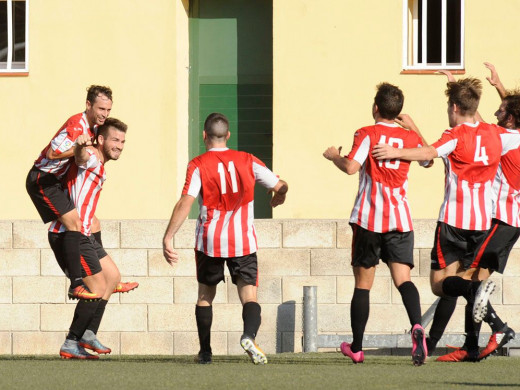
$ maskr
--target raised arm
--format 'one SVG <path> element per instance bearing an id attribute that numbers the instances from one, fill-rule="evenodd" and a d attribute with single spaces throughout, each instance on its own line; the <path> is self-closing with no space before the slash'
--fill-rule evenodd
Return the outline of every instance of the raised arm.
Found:
<path id="1" fill-rule="evenodd" d="M 490 84 L 495 87 L 499 95 L 502 100 L 506 97 L 507 93 L 507 92 L 501 81 L 495 68 L 493 64 L 486 62 L 484 62 L 485 67 L 490 70 L 491 74 L 490 77 L 486 77 Z"/>
<path id="2" fill-rule="evenodd" d="M 75 159 L 76 165 L 80 166 L 84 164 L 89 160 L 90 156 L 85 148 L 92 145 L 91 137 L 83 134 L 77 138 L 76 143 L 76 147 L 72 149 Z"/>
<path id="3" fill-rule="evenodd" d="M 350 160 L 347 158 L 340 155 L 342 147 L 337 148 L 332 146 L 328 148 L 322 155 L 327 159 L 333 162 L 336 167 L 349 175 L 357 173 L 361 167 L 361 166 L 358 162 L 354 160 Z"/>
<path id="4" fill-rule="evenodd" d="M 178 202 L 176 204 L 174 208 L 168 225 L 163 238 L 163 254 L 167 262 L 171 265 L 178 262 L 179 257 L 177 252 L 173 248 L 173 238 L 189 214 L 191 207 L 195 200 L 195 198 L 189 195 L 182 195 Z"/>
<path id="5" fill-rule="evenodd" d="M 415 124 L 413 120 L 409 115 L 405 114 L 400 114 L 395 120 L 395 122 L 404 128 L 415 132 L 421 139 L 423 146 L 429 146 L 419 129 Z M 434 161 L 433 159 L 428 161 L 419 161 L 420 165 L 426 168 L 433 167 Z"/>

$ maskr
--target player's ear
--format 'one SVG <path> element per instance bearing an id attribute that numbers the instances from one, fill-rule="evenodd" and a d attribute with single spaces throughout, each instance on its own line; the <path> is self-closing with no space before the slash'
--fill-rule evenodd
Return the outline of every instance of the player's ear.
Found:
<path id="1" fill-rule="evenodd" d="M 230 137 L 230 133 L 228 130 L 226 137 L 226 141 L 228 141 Z"/>
<path id="2" fill-rule="evenodd" d="M 90 110 L 90 109 L 92 106 L 91 102 L 88 100 L 86 100 L 86 110 Z"/>
<path id="3" fill-rule="evenodd" d="M 207 138 L 207 132 L 206 134 L 205 130 L 203 130 L 203 140 L 205 141 Z"/>

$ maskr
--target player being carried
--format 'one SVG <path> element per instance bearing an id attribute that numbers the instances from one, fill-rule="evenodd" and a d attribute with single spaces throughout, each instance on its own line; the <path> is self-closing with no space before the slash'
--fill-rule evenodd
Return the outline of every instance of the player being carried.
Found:
<path id="1" fill-rule="evenodd" d="M 413 257 L 414 236 L 409 204 L 407 198 L 408 174 L 410 162 L 405 160 L 393 159 L 378 162 L 371 154 L 372 149 L 378 142 L 401 147 L 419 147 L 426 144 L 419 131 L 413 131 L 397 126 L 394 122 L 402 123 L 406 118 L 400 114 L 404 101 L 403 93 L 399 88 L 387 83 L 378 84 L 372 110 L 375 125 L 364 127 L 356 131 L 351 152 L 345 157 L 340 156 L 341 148 L 330 147 L 323 153 L 324 157 L 333 162 L 337 168 L 350 175 L 359 172 L 359 188 L 350 219 L 350 224 L 353 231 L 352 254 L 352 264 L 355 280 L 355 285 L 350 311 L 353 340 L 351 344 L 344 342 L 340 347 L 343 354 L 351 358 L 354 363 L 360 363 L 364 361 L 362 346 L 363 337 L 369 314 L 369 293 L 374 281 L 376 267 L 380 258 L 389 267 L 393 281 L 401 296 L 412 328 L 412 360 L 415 365 L 423 365 L 427 355 L 425 332 L 421 325 L 420 297 L 417 289 L 410 277 L 410 270 L 414 266 Z M 421 165 L 428 167 L 432 162 L 425 158 Z"/>
<path id="2" fill-rule="evenodd" d="M 256 181 L 274 193 L 270 206 L 275 207 L 284 203 L 288 186 L 268 169 L 264 163 L 249 153 L 228 149 L 226 145 L 230 136 L 228 119 L 220 113 L 211 113 L 204 123 L 203 138 L 207 152 L 191 160 L 188 165 L 185 185 L 180 198 L 175 206 L 163 240 L 163 251 L 166 261 L 172 266 L 179 261 L 179 257 L 172 244 L 173 238 L 186 218 L 195 199 L 199 199 L 200 212 L 197 222 L 195 241 L 195 255 L 198 285 L 198 296 L 195 312 L 200 345 L 198 360 L 201 364 L 212 363 L 212 353 L 210 335 L 213 315 L 212 303 L 216 293 L 217 284 L 224 279 L 224 262 L 227 265 L 232 281 L 237 287 L 238 295 L 243 306 L 242 317 L 244 326 L 240 344 L 247 353 L 254 364 L 266 364 L 268 359 L 256 343 L 255 339 L 261 322 L 261 308 L 257 301 L 258 272 L 257 267 L 257 244 L 254 224 L 254 189 Z"/>
<path id="3" fill-rule="evenodd" d="M 81 230 L 80 249 L 83 280 L 89 291 L 102 298 L 98 300 L 80 300 L 77 305 L 72 323 L 65 341 L 60 350 L 60 354 L 63 358 L 84 359 L 97 359 L 98 355 L 87 353 L 84 348 L 90 349 L 98 353 L 108 353 L 112 351 L 99 342 L 96 335 L 109 298 L 113 292 L 123 288 L 128 291 L 137 287 L 137 283 L 120 283 L 120 274 L 118 268 L 105 251 L 102 246 L 93 236 L 90 229 L 102 186 L 106 178 L 105 165 L 109 160 L 118 160 L 124 146 L 127 127 L 124 123 L 114 118 L 107 118 L 103 125 L 99 127 L 95 146 L 91 146 L 92 144 L 90 135 L 82 134 L 77 137 L 74 152 L 75 163 L 71 166 L 66 175 L 66 184 L 68 195 L 76 206 L 81 223 Z M 63 253 L 63 243 L 66 233 L 64 226 L 58 221 L 54 221 L 49 228 L 49 241 L 52 249 L 61 268 L 66 272 L 68 264 Z"/>
<path id="4" fill-rule="evenodd" d="M 81 235 L 82 224 L 75 206 L 71 199 L 65 194 L 61 180 L 71 165 L 74 153 L 74 146 L 78 137 L 84 134 L 92 139 L 96 136 L 97 127 L 103 125 L 110 113 L 112 106 L 112 90 L 108 87 L 93 85 L 87 89 L 86 107 L 85 111 L 70 117 L 58 131 L 50 142 L 42 151 L 29 172 L 26 181 L 26 188 L 43 222 L 47 223 L 57 219 L 65 226 L 66 230 L 61 241 L 63 246 L 62 252 L 63 258 L 66 263 L 67 275 L 71 282 L 68 296 L 72 299 L 97 299 L 102 298 L 87 289 L 82 282 L 79 246 Z M 101 243 L 101 235 L 99 222 L 94 215 L 92 229 L 97 240 Z"/>
<path id="5" fill-rule="evenodd" d="M 482 89 L 481 82 L 473 77 L 447 83 L 449 129 L 445 131 L 439 140 L 430 146 L 421 148 L 399 149 L 381 143 L 374 147 L 373 156 L 380 160 L 397 158 L 408 160 L 421 160 L 442 157 L 446 168 L 445 195 L 440 211 L 431 258 L 432 258 L 430 279 L 432 291 L 437 295 L 442 297 L 436 310 L 430 334 L 429 347 L 433 350 L 455 308 L 456 297 L 463 295 L 470 304 L 466 308 L 465 317 L 466 343 L 460 350 L 460 360 L 479 361 L 478 334 L 474 320 L 472 301 L 478 306 L 476 296 L 488 296 L 493 290 L 489 284 L 475 280 L 468 280 L 461 277 L 472 278 L 465 271 L 474 261 L 479 246 L 485 238 L 492 221 L 492 209 L 494 197 L 493 184 L 501 156 L 520 145 L 520 135 L 511 133 L 499 126 L 485 123 L 478 120 L 477 111 Z"/>

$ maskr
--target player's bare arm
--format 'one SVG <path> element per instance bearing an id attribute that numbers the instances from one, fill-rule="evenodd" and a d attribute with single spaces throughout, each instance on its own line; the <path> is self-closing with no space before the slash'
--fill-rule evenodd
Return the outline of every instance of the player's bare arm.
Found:
<path id="1" fill-rule="evenodd" d="M 452 73 L 448 70 L 442 69 L 443 70 L 439 70 L 438 73 L 443 74 L 447 77 L 449 82 L 456 82 L 456 80 Z"/>
<path id="2" fill-rule="evenodd" d="M 173 247 L 173 238 L 189 214 L 191 207 L 195 200 L 194 196 L 186 195 L 182 195 L 181 197 L 174 207 L 173 212 L 163 238 L 163 254 L 167 262 L 172 266 L 177 263 L 179 258 L 178 254 Z"/>
<path id="3" fill-rule="evenodd" d="M 373 157 L 379 160 L 390 159 L 401 159 L 411 161 L 428 161 L 438 156 L 437 151 L 433 146 L 429 146 L 416 148 L 408 148 L 400 149 L 392 147 L 386 144 L 378 144 L 373 147 L 372 153 Z"/>
<path id="4" fill-rule="evenodd" d="M 495 87 L 501 99 L 502 99 L 506 98 L 507 92 L 501 81 L 495 68 L 494 65 L 488 62 L 484 62 L 485 67 L 490 70 L 491 74 L 490 76 L 486 78 L 491 85 Z"/>
<path id="5" fill-rule="evenodd" d="M 75 147 L 73 145 L 73 147 L 66 151 L 62 153 L 56 153 L 52 148 L 52 147 L 47 151 L 46 158 L 49 160 L 67 159 L 74 156 L 74 151 Z"/>
<path id="6" fill-rule="evenodd" d="M 341 146 L 338 148 L 332 146 L 328 148 L 322 155 L 327 159 L 333 162 L 337 168 L 350 175 L 357 173 L 361 167 L 361 166 L 358 162 L 354 160 L 350 160 L 347 158 L 340 155 L 342 148 Z"/>
<path id="7" fill-rule="evenodd" d="M 271 199 L 270 204 L 273 208 L 284 203 L 286 198 L 286 194 L 288 190 L 288 186 L 286 182 L 282 180 L 279 180 L 277 184 L 270 190 L 268 191 L 274 193 L 273 197 Z"/>
<path id="8" fill-rule="evenodd" d="M 415 132 L 421 139 L 424 146 L 428 145 L 427 141 L 425 139 L 417 126 L 409 114 L 400 114 L 400 115 L 396 117 L 395 122 L 405 129 L 411 130 Z M 432 167 L 434 163 L 434 159 L 428 161 L 428 164 L 422 164 L 423 162 L 421 161 L 421 165 L 426 168 Z"/>
<path id="9" fill-rule="evenodd" d="M 86 148 L 92 145 L 91 137 L 87 135 L 82 134 L 77 138 L 76 142 L 76 146 L 74 149 L 74 153 L 75 161 L 78 166 L 85 164 L 89 160 L 90 156 L 87 151 Z"/>

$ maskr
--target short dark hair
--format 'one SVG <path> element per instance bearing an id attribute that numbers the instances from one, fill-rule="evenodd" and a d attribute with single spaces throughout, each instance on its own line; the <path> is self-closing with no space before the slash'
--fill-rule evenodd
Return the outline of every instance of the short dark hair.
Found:
<path id="1" fill-rule="evenodd" d="M 481 81 L 475 78 L 464 78 L 454 82 L 448 82 L 445 93 L 448 98 L 448 104 L 450 105 L 456 104 L 460 110 L 461 115 L 473 115 L 477 111 L 482 91 L 482 85 Z"/>
<path id="2" fill-rule="evenodd" d="M 520 90 L 514 90 L 508 91 L 506 97 L 502 100 L 505 104 L 504 108 L 507 115 L 512 115 L 514 122 L 514 127 L 519 129 L 520 125 Z"/>
<path id="3" fill-rule="evenodd" d="M 124 133 L 126 133 L 127 129 L 127 125 L 121 121 L 115 118 L 110 117 L 105 120 L 104 124 L 98 127 L 97 136 L 96 138 L 102 135 L 105 139 L 106 138 L 109 128 L 112 127 Z"/>
<path id="4" fill-rule="evenodd" d="M 109 87 L 96 85 L 91 85 L 91 86 L 87 88 L 87 101 L 88 101 L 92 104 L 94 104 L 96 98 L 100 95 L 105 95 L 108 99 L 112 101 L 112 91 Z"/>
<path id="5" fill-rule="evenodd" d="M 218 113 L 211 113 L 206 119 L 204 125 L 204 130 L 211 141 L 212 140 L 221 140 L 225 139 L 228 133 L 229 129 L 229 122 L 225 115 Z"/>
<path id="6" fill-rule="evenodd" d="M 400 113 L 402 109 L 404 102 L 404 96 L 402 91 L 398 87 L 388 83 L 384 82 L 377 85 L 377 92 L 374 101 L 382 118 L 386 119 L 391 120 L 395 119 Z"/>

